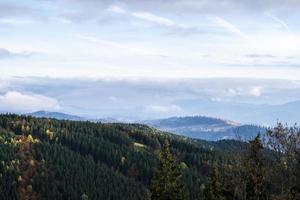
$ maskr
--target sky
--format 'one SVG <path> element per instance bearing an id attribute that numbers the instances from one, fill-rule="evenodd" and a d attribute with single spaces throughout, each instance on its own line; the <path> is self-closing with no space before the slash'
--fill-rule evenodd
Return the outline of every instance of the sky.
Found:
<path id="1" fill-rule="evenodd" d="M 125 0 L 121 1 L 113 0 L 0 0 L 0 112 L 29 112 L 39 110 L 54 110 L 96 117 L 155 118 L 176 115 L 218 115 L 215 111 L 208 111 L 208 107 L 225 107 L 234 113 L 242 104 L 244 108 L 266 104 L 270 106 L 286 104 L 300 100 L 300 0 Z M 221 116 L 244 122 L 252 122 L 257 116 L 243 118 L 242 114 L 230 114 L 224 111 Z M 291 121 L 281 113 L 271 119 L 258 118 L 266 123 L 282 118 Z M 203 104 L 204 108 L 192 109 L 190 104 Z"/>

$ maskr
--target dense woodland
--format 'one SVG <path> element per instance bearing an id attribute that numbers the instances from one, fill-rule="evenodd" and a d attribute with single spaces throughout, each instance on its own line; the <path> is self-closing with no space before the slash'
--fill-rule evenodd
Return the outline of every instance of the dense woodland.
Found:
<path id="1" fill-rule="evenodd" d="M 0 199 L 126 199 L 130 200 L 139 199 L 198 199 L 217 200 L 222 199 L 235 200 L 258 200 L 277 199 L 300 200 L 300 131 L 296 128 L 289 128 L 280 124 L 274 129 L 267 131 L 266 135 L 257 137 L 248 142 L 225 140 L 217 142 L 209 142 L 182 137 L 159 131 L 144 125 L 134 124 L 107 124 L 73 121 L 61 121 L 53 119 L 40 119 L 27 116 L 9 115 L 0 115 Z"/>

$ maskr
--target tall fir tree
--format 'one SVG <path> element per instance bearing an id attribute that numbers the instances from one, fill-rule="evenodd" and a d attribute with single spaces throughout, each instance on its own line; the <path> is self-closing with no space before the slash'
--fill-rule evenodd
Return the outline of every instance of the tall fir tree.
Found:
<path id="1" fill-rule="evenodd" d="M 213 167 L 212 171 L 211 176 L 207 185 L 204 191 L 204 199 L 207 200 L 222 200 L 221 187 L 219 172 L 217 167 Z"/>
<path id="2" fill-rule="evenodd" d="M 172 155 L 170 152 L 169 148 L 169 144 L 168 140 L 166 140 L 162 148 L 161 152 L 159 156 L 159 163 L 158 168 L 152 180 L 151 187 L 151 199 L 154 200 L 183 200 L 188 199 L 188 194 L 186 189 L 184 185 L 182 184 L 180 179 L 181 175 L 179 168 Z"/>
<path id="3" fill-rule="evenodd" d="M 266 168 L 265 163 L 262 152 L 263 146 L 260 139 L 260 135 L 258 135 L 254 140 L 250 141 L 249 149 L 247 154 L 244 160 L 244 170 L 245 176 L 244 176 L 246 187 L 246 199 L 249 200 L 267 200 L 268 198 L 267 184 L 266 177 Z"/>

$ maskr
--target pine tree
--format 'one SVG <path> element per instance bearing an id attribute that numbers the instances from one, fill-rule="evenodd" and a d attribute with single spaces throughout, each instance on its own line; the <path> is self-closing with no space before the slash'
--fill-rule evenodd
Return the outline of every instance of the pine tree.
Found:
<path id="1" fill-rule="evenodd" d="M 162 148 L 159 158 L 159 165 L 157 170 L 152 180 L 151 191 L 151 198 L 154 200 L 181 200 L 188 199 L 187 191 L 186 190 L 184 186 L 181 182 L 180 180 L 181 174 L 177 165 L 177 164 L 174 159 L 170 152 L 169 147 L 169 142 L 166 140 Z"/>
<path id="2" fill-rule="evenodd" d="M 254 140 L 250 141 L 250 146 L 248 151 L 248 155 L 245 157 L 244 164 L 244 168 L 245 178 L 244 176 L 246 187 L 246 199 L 249 200 L 264 200 L 268 199 L 267 187 L 266 176 L 266 169 L 262 152 L 263 147 L 260 139 L 260 135 L 258 135 Z"/>
<path id="3" fill-rule="evenodd" d="M 212 173 L 209 181 L 207 186 L 206 187 L 204 191 L 204 199 L 207 200 L 219 200 L 223 199 L 221 193 L 221 187 L 219 173 L 218 169 L 215 167 L 213 167 Z"/>

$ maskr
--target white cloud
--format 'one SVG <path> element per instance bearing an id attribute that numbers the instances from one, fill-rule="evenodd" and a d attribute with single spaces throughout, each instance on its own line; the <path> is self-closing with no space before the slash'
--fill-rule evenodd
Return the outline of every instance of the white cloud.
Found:
<path id="1" fill-rule="evenodd" d="M 91 42 L 100 44 L 102 45 L 111 46 L 122 49 L 131 50 L 132 50 L 131 48 L 113 41 L 103 40 L 90 36 L 83 35 L 79 35 L 78 37 L 83 40 Z"/>
<path id="2" fill-rule="evenodd" d="M 120 7 L 115 5 L 113 5 L 109 7 L 108 10 L 109 11 L 122 14 L 126 13 L 127 11 Z"/>
<path id="3" fill-rule="evenodd" d="M 286 31 L 273 30 L 273 21 L 265 15 L 265 11 L 255 16 L 229 9 L 230 13 L 210 13 L 210 16 L 219 16 L 212 19 L 204 17 L 210 12 L 189 12 L 194 8 L 202 4 L 195 0 L 184 12 L 174 11 L 174 6 L 184 9 L 183 5 L 191 1 L 181 1 L 176 3 L 157 1 L 141 1 L 135 4 L 117 1 L 112 6 L 112 1 L 77 1 L 73 5 L 51 3 L 51 7 L 45 4 L 44 13 L 48 20 L 43 21 L 43 29 L 39 29 L 40 33 L 37 38 L 35 34 L 42 19 L 35 18 L 37 22 L 26 28 L 20 27 L 1 27 L 0 44 L 10 52 L 1 50 L 3 58 L 0 65 L 1 77 L 30 76 L 65 77 L 156 77 L 193 77 L 266 78 L 299 79 L 300 75 L 299 61 L 300 43 L 299 30 L 297 24 L 298 13 L 287 16 L 278 11 L 269 9 L 280 18 L 282 15 L 294 33 L 290 34 Z M 7 55 L 12 56 L 19 55 L 27 47 L 29 51 L 42 53 L 29 59 L 8 59 Z M 275 55 L 279 58 L 244 58 L 247 54 Z M 227 6 L 225 1 L 216 7 L 217 1 L 209 1 L 203 0 L 202 3 L 209 4 L 211 8 Z M 202 36 L 184 37 L 183 35 L 196 32 L 203 32 Z M 51 32 L 60 33 L 51 38 Z M 7 18 L 15 18 L 9 15 L 4 21 L 11 22 Z M 251 41 L 247 41 L 240 39 L 250 37 Z M 12 12 L 8 8 L 1 11 Z M 234 4 L 239 4 L 236 0 L 232 0 Z M 181 37 L 169 37 L 178 34 Z M 168 13 L 163 9 L 169 7 Z M 73 22 L 67 26 L 61 25 Z M 158 7 L 163 4 L 165 8 Z M 81 40 L 75 36 L 80 35 Z M 32 17 L 21 17 L 25 19 Z M 17 15 L 23 12 L 16 12 Z"/>
<path id="4" fill-rule="evenodd" d="M 56 22 L 58 22 L 62 24 L 67 25 L 72 24 L 72 21 L 68 19 L 61 17 L 56 17 L 52 19 Z"/>
<path id="5" fill-rule="evenodd" d="M 179 33 L 184 34 L 188 34 L 198 32 L 198 28 L 196 27 L 189 26 L 182 24 L 176 22 L 168 18 L 160 16 L 157 15 L 149 12 L 130 12 L 118 6 L 113 5 L 108 8 L 108 11 L 114 12 L 120 14 L 126 14 L 126 13 L 136 18 L 144 20 L 170 29 L 173 29 L 173 31 L 177 31 Z"/>
<path id="6" fill-rule="evenodd" d="M 13 52 L 4 48 L 0 48 L 0 59 L 6 58 L 19 57 L 27 57 L 32 55 L 34 53 L 25 51 L 21 52 Z"/>
<path id="7" fill-rule="evenodd" d="M 211 97 L 210 100 L 214 102 L 221 102 L 222 100 L 222 98 L 218 97 Z"/>
<path id="8" fill-rule="evenodd" d="M 0 97 L 0 109 L 1 111 L 10 112 L 30 112 L 40 110 L 58 110 L 60 107 L 58 102 L 56 99 L 41 95 L 35 94 L 25 94 L 15 91 L 8 91 L 7 93 L 1 96 Z"/>
<path id="9" fill-rule="evenodd" d="M 235 96 L 239 93 L 238 92 L 236 89 L 230 88 L 227 90 L 227 95 L 230 96 Z"/>
<path id="10" fill-rule="evenodd" d="M 109 96 L 109 100 L 113 102 L 119 101 L 118 100 L 118 98 L 114 96 Z"/>
<path id="11" fill-rule="evenodd" d="M 241 30 L 231 23 L 222 18 L 216 16 L 216 17 L 211 18 L 214 23 L 227 31 L 236 35 L 246 40 L 249 40 L 249 37 L 241 31 Z"/>
<path id="12" fill-rule="evenodd" d="M 163 17 L 147 12 L 136 12 L 132 13 L 132 17 L 133 16 L 140 19 L 145 20 L 149 22 L 154 23 L 167 28 L 173 33 L 182 34 L 191 34 L 198 33 L 199 31 L 197 27 L 190 26 L 186 26 L 188 25 L 178 23 L 168 18 Z"/>
<path id="13" fill-rule="evenodd" d="M 272 14 L 268 12 L 268 13 L 265 14 L 272 19 L 274 21 L 279 24 L 283 27 L 290 32 L 290 28 L 289 27 L 286 23 L 286 22 L 280 19 Z"/>
<path id="14" fill-rule="evenodd" d="M 164 114 L 178 114 L 183 112 L 182 108 L 176 105 L 170 105 L 166 106 L 158 105 L 149 105 L 151 106 L 147 106 L 145 110 L 147 112 L 145 113 Z"/>
<path id="15" fill-rule="evenodd" d="M 173 26 L 177 26 L 177 25 L 174 21 L 170 20 L 170 19 L 155 15 L 151 13 L 145 12 L 135 12 L 131 14 L 134 15 L 132 16 L 148 21 L 159 24 L 165 26 L 169 26 L 169 27 Z"/>
<path id="16" fill-rule="evenodd" d="M 0 92 L 3 91 L 5 91 L 9 85 L 9 83 L 8 82 L 4 80 L 0 80 Z"/>
<path id="17" fill-rule="evenodd" d="M 124 50 L 131 53 L 140 54 L 147 54 L 145 55 L 152 54 L 150 55 L 154 54 L 154 53 L 147 50 L 143 48 L 131 47 L 133 46 L 122 44 L 117 42 L 106 40 L 99 39 L 95 37 L 83 35 L 79 35 L 78 37 L 83 40 L 90 42 L 95 43 L 106 46 L 108 46 L 119 49 L 120 50 Z"/>
<path id="18" fill-rule="evenodd" d="M 250 87 L 245 87 L 231 88 L 227 89 L 227 96 L 231 97 L 242 96 L 254 97 L 258 97 L 262 95 L 263 87 L 259 86 L 254 86 Z"/>
<path id="19" fill-rule="evenodd" d="M 174 21 L 164 17 L 158 16 L 148 12 L 131 12 L 127 11 L 119 6 L 113 5 L 108 8 L 108 11 L 114 12 L 120 14 L 128 13 L 134 17 L 141 19 L 158 24 L 165 26 L 169 26 L 169 27 L 178 25 L 174 22 Z"/>
<path id="20" fill-rule="evenodd" d="M 37 22 L 31 19 L 27 19 L 13 18 L 3 18 L 1 19 L 0 20 L 0 24 L 8 25 L 13 26 L 18 26 L 16 27 L 25 26 L 31 25 Z"/>
<path id="21" fill-rule="evenodd" d="M 262 89 L 264 89 L 260 86 L 255 86 L 251 88 L 250 87 L 249 95 L 252 96 L 257 97 L 261 96 L 262 92 Z"/>

